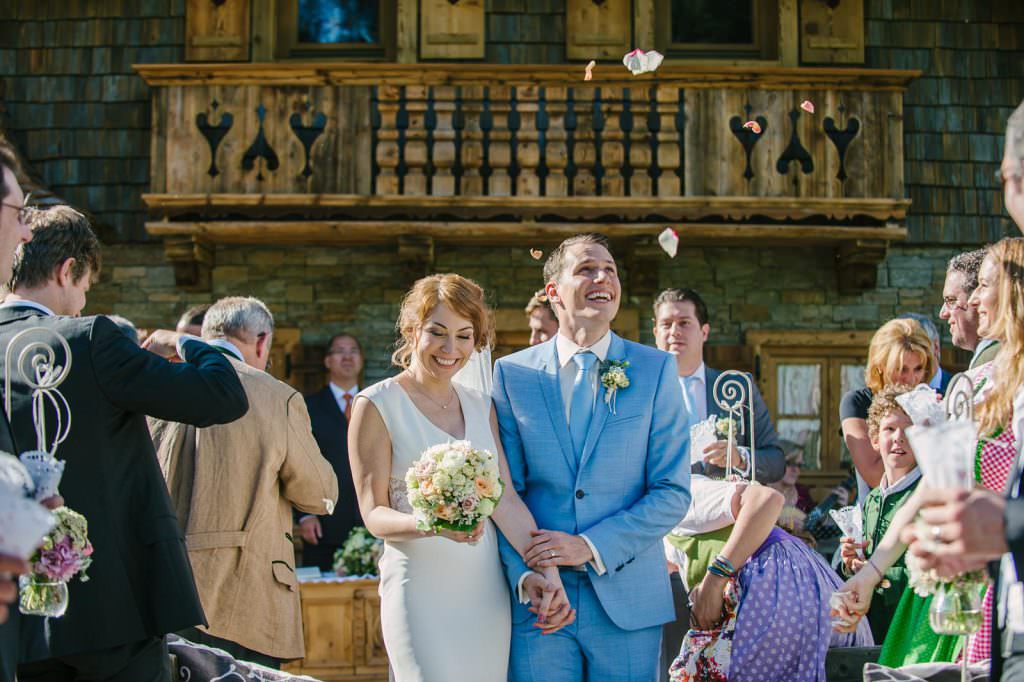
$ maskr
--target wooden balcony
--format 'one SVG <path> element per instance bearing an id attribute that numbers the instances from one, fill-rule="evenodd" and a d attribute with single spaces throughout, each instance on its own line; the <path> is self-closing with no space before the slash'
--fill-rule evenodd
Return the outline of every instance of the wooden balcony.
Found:
<path id="1" fill-rule="evenodd" d="M 583 82 L 583 67 L 422 64 L 297 64 L 153 65 L 135 67 L 153 88 L 151 192 L 143 197 L 155 218 L 146 229 L 165 239 L 183 285 L 203 286 L 216 243 L 365 243 L 412 240 L 431 253 L 433 240 L 494 243 L 551 242 L 578 231 L 596 229 L 645 251 L 660 230 L 670 224 L 690 243 L 802 243 L 834 246 L 842 263 L 868 273 L 890 241 L 904 239 L 902 96 L 916 72 L 839 69 L 671 67 L 633 78 L 621 65 L 599 65 L 593 81 Z M 742 126 L 749 119 L 761 125 L 760 135 Z M 800 109 L 806 99 L 816 105 L 814 114 Z"/>

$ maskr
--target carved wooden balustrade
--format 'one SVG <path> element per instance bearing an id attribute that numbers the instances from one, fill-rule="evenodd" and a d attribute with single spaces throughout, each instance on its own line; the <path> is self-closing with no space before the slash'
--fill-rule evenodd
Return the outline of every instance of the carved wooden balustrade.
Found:
<path id="1" fill-rule="evenodd" d="M 146 225 L 151 234 L 163 236 L 182 283 L 202 286 L 214 243 L 363 243 L 390 239 L 411 242 L 410 250 L 432 251 L 432 240 L 549 241 L 589 228 L 633 242 L 642 253 L 665 225 L 675 225 L 684 240 L 832 244 L 854 273 L 846 288 L 860 288 L 890 241 L 902 239 L 908 200 L 903 198 L 902 93 L 915 71 L 709 67 L 664 67 L 654 74 L 632 77 L 620 66 L 598 66 L 594 81 L 582 81 L 582 68 L 422 64 L 247 64 L 239 65 L 153 65 L 136 67 L 153 89 L 152 186 L 144 200 L 158 219 Z M 757 121 L 759 134 L 743 124 Z M 814 113 L 799 106 L 812 101 Z"/>

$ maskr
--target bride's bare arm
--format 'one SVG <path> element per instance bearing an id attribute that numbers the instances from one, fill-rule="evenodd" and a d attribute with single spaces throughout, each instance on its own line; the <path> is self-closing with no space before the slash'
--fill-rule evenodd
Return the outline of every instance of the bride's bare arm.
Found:
<path id="1" fill-rule="evenodd" d="M 391 470 L 392 446 L 386 426 L 378 411 L 371 401 L 362 397 L 357 397 L 352 406 L 352 413 L 348 433 L 349 458 L 361 515 L 368 530 L 376 537 L 388 540 L 405 540 L 422 537 L 428 534 L 417 530 L 413 516 L 390 508 L 389 489 Z"/>

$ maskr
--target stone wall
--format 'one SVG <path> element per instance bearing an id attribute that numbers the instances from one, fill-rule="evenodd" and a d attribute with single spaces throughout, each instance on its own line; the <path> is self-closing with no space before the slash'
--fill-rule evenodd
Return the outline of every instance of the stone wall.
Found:
<path id="1" fill-rule="evenodd" d="M 90 291 L 88 313 L 118 312 L 146 328 L 171 325 L 186 306 L 238 294 L 259 296 L 271 307 L 281 327 L 298 327 L 306 344 L 321 344 L 336 331 L 348 330 L 362 339 L 368 355 L 367 378 L 371 380 L 388 375 L 398 305 L 404 291 L 395 274 L 401 269 L 393 247 L 279 249 L 275 248 L 218 247 L 211 294 L 187 294 L 175 288 L 170 265 L 152 265 L 162 261 L 161 247 L 141 245 L 108 249 L 102 280 Z M 896 247 L 880 267 L 878 289 L 856 296 L 839 295 L 829 251 L 810 248 L 683 248 L 675 260 L 665 257 L 658 274 L 661 287 L 694 287 L 708 302 L 712 319 L 712 344 L 742 345 L 746 331 L 761 329 L 810 330 L 872 329 L 896 314 L 914 311 L 936 316 L 947 259 L 959 249 Z M 438 272 L 455 271 L 481 283 L 494 307 L 521 308 L 541 283 L 541 263 L 532 259 L 527 249 L 437 246 L 436 267 Z M 624 301 L 641 309 L 642 341 L 653 343 L 647 321 L 651 298 Z"/>

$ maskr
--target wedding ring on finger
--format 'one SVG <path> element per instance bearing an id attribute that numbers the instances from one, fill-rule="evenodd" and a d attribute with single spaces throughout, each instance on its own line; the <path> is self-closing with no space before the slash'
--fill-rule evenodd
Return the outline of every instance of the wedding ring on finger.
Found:
<path id="1" fill-rule="evenodd" d="M 941 536 L 942 532 L 940 526 L 931 526 L 930 531 L 930 538 L 932 542 L 937 543 L 942 543 L 942 538 Z"/>

